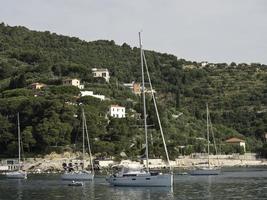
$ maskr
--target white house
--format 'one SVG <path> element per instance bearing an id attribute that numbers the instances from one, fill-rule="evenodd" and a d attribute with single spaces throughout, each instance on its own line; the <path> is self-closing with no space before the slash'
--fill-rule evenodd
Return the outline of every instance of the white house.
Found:
<path id="1" fill-rule="evenodd" d="M 3 159 L 5 160 L 1 160 L 0 165 L 0 171 L 13 171 L 18 169 L 19 165 L 19 164 L 18 160 L 14 159 Z"/>
<path id="2" fill-rule="evenodd" d="M 66 85 L 78 87 L 80 89 L 84 89 L 84 85 L 82 85 L 80 84 L 80 80 L 75 78 L 73 79 L 67 79 L 63 80 L 63 85 Z"/>
<path id="3" fill-rule="evenodd" d="M 208 65 L 208 62 L 207 61 L 203 61 L 200 63 L 202 68 L 203 67 L 204 67 Z"/>
<path id="4" fill-rule="evenodd" d="M 93 91 L 81 91 L 81 95 L 82 97 L 87 96 L 89 96 L 100 99 L 101 100 L 105 100 L 105 96 L 104 95 L 94 94 L 93 95 Z"/>
<path id="5" fill-rule="evenodd" d="M 110 77 L 108 69 L 104 68 L 92 68 L 93 77 L 101 77 L 105 79 L 107 83 L 108 82 L 109 82 Z"/>
<path id="6" fill-rule="evenodd" d="M 111 117 L 118 118 L 125 118 L 125 107 L 124 107 L 117 105 L 111 105 L 109 108 L 109 114 Z"/>

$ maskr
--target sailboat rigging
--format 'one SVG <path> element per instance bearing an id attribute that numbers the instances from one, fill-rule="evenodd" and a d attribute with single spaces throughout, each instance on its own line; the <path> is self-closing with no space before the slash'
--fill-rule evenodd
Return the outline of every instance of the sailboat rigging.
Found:
<path id="1" fill-rule="evenodd" d="M 145 142 L 146 146 L 145 150 L 146 160 L 145 165 L 145 169 L 139 168 L 128 168 L 124 166 L 120 172 L 109 176 L 106 180 L 112 185 L 117 186 L 148 186 L 171 187 L 173 184 L 173 175 L 170 164 L 169 157 L 160 120 L 157 107 L 156 100 L 154 95 L 150 77 L 146 60 L 144 52 L 142 48 L 141 34 L 139 31 L 140 58 L 141 60 L 142 86 L 143 114 L 144 122 Z M 152 91 L 152 97 L 154 105 L 161 134 L 166 155 L 170 171 L 169 173 L 149 172 L 149 157 L 148 136 L 147 113 L 146 108 L 145 85 L 145 71 L 146 71 L 151 91 Z M 143 69 L 145 65 L 146 70 Z"/>
<path id="2" fill-rule="evenodd" d="M 18 140 L 18 170 L 16 171 L 10 172 L 6 174 L 7 179 L 8 178 L 19 179 L 27 179 L 27 173 L 26 171 L 22 171 L 21 158 L 21 147 L 22 149 L 21 145 L 22 145 L 20 129 L 20 122 L 19 113 L 17 113 L 17 124 Z"/>
<path id="3" fill-rule="evenodd" d="M 217 154 L 217 149 L 216 147 L 214 135 L 212 127 L 208 105 L 208 102 L 206 105 L 206 113 L 207 111 L 206 117 L 206 121 L 207 137 L 207 141 L 208 159 L 208 166 L 199 166 L 194 169 L 188 173 L 190 173 L 190 175 L 219 175 L 221 172 L 221 168 L 217 166 L 211 166 L 210 161 L 210 132 L 212 133 L 214 144 L 214 146 L 216 154 Z"/>
<path id="4" fill-rule="evenodd" d="M 91 149 L 90 144 L 88 131 L 87 127 L 86 118 L 84 113 L 84 109 L 82 109 L 82 137 L 83 141 L 82 146 L 83 146 L 82 157 L 82 170 L 74 171 L 66 171 L 61 177 L 61 179 L 66 180 L 93 180 L 94 178 L 94 169 L 93 165 Z M 85 163 L 85 135 L 86 133 L 88 149 L 90 158 L 91 170 L 92 171 L 88 171 L 84 169 Z"/>

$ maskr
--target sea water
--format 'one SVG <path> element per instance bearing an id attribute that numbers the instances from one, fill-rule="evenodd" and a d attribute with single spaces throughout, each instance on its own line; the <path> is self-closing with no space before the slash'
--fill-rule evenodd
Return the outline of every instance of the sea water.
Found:
<path id="1" fill-rule="evenodd" d="M 105 176 L 96 176 L 94 181 L 85 181 L 83 186 L 68 186 L 69 181 L 61 181 L 60 175 L 49 174 L 41 175 L 33 175 L 29 174 L 27 180 L 16 180 L 6 179 L 4 176 L 0 176 L 0 200 L 84 200 L 94 199 L 103 200 L 127 200 L 134 199 L 138 200 L 175 199 L 243 199 L 267 199 L 267 168 L 240 168 L 236 169 L 224 169 L 221 175 L 215 176 L 201 176 L 179 175 L 174 175 L 174 184 L 172 188 L 156 187 L 114 187 L 105 182 Z"/>

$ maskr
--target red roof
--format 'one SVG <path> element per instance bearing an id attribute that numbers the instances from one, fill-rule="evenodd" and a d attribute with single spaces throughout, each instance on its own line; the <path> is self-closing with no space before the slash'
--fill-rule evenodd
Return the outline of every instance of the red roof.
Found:
<path id="1" fill-rule="evenodd" d="M 227 139 L 226 142 L 229 143 L 237 143 L 244 142 L 244 140 L 234 137 L 233 138 Z"/>

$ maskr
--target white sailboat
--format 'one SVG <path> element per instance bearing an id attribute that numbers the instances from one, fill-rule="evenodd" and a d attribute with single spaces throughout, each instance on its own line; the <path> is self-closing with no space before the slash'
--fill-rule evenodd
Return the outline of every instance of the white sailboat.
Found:
<path id="1" fill-rule="evenodd" d="M 143 106 L 144 115 L 144 126 L 145 132 L 146 152 L 145 150 L 146 158 L 146 165 L 145 169 L 141 168 L 133 168 L 124 166 L 120 172 L 112 175 L 106 178 L 107 182 L 108 182 L 112 185 L 117 186 L 145 186 L 152 187 L 150 186 L 167 187 L 171 187 L 173 184 L 173 175 L 172 170 L 170 164 L 168 153 L 164 137 L 160 119 L 159 116 L 155 98 L 153 91 L 152 96 L 157 117 L 164 146 L 165 151 L 170 171 L 169 173 L 149 172 L 148 151 L 148 143 L 147 124 L 146 103 L 145 99 L 144 80 L 144 65 L 145 65 L 149 83 L 151 91 L 153 90 L 149 73 L 146 61 L 144 52 L 142 48 L 141 33 L 139 32 L 140 55 L 141 59 L 142 81 Z"/>
<path id="2" fill-rule="evenodd" d="M 210 151 L 209 145 L 210 129 L 212 132 L 214 144 L 215 150 L 217 155 L 217 150 L 215 142 L 214 135 L 212 129 L 212 125 L 211 123 L 209 111 L 208 104 L 206 104 L 207 116 L 207 135 L 208 159 L 208 165 L 202 165 L 196 166 L 194 167 L 196 168 L 189 172 L 191 176 L 192 175 L 196 176 L 199 175 L 219 175 L 221 172 L 221 167 L 217 166 L 211 166 L 210 161 L 210 155 L 209 157 Z"/>
<path id="3" fill-rule="evenodd" d="M 83 166 L 84 168 L 85 158 L 85 133 L 87 138 L 87 143 L 89 152 L 91 168 L 91 171 L 88 171 L 84 169 L 76 171 L 67 171 L 63 174 L 61 175 L 61 179 L 64 180 L 93 180 L 94 178 L 94 170 L 93 166 L 91 149 L 90 144 L 88 132 L 86 120 L 84 112 L 84 110 L 82 110 L 82 115 L 83 137 Z"/>
<path id="4" fill-rule="evenodd" d="M 17 179 L 27 179 L 27 173 L 26 171 L 22 171 L 21 158 L 21 138 L 20 127 L 19 112 L 17 115 L 17 123 L 18 139 L 18 170 L 16 171 L 14 171 L 6 173 L 6 177 L 8 178 Z"/>

